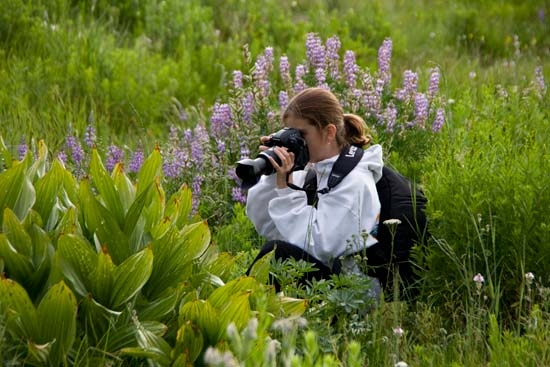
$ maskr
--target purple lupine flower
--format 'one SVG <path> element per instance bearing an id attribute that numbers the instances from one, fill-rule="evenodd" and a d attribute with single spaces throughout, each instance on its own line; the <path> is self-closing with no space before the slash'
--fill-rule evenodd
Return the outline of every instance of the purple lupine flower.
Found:
<path id="1" fill-rule="evenodd" d="M 327 58 L 329 73 L 330 77 L 334 80 L 338 80 L 340 78 L 339 61 L 339 52 L 341 45 L 340 39 L 336 35 L 327 39 L 326 44 Z"/>
<path id="2" fill-rule="evenodd" d="M 535 75 L 535 82 L 538 90 L 544 95 L 546 92 L 547 88 L 544 77 L 543 72 L 542 66 L 537 66 L 534 73 Z"/>
<path id="3" fill-rule="evenodd" d="M 239 70 L 234 70 L 233 73 L 233 84 L 234 88 L 238 90 L 243 88 L 243 75 L 241 71 Z"/>
<path id="4" fill-rule="evenodd" d="M 28 147 L 23 138 L 21 141 L 19 145 L 18 146 L 18 160 L 21 161 L 25 156 L 28 150 Z"/>
<path id="5" fill-rule="evenodd" d="M 213 137 L 217 138 L 221 138 L 225 136 L 227 132 L 232 126 L 232 114 L 230 105 L 225 103 L 223 104 L 216 102 L 214 105 L 212 115 L 210 119 L 210 131 Z"/>
<path id="6" fill-rule="evenodd" d="M 311 65 L 313 70 L 320 68 L 325 69 L 326 67 L 326 53 L 325 46 L 323 45 L 320 37 L 314 33 L 308 33 L 306 36 L 306 54 L 309 65 Z"/>
<path id="7" fill-rule="evenodd" d="M 306 73 L 306 69 L 305 65 L 301 64 L 300 64 L 296 66 L 295 75 L 296 82 L 294 86 L 294 90 L 297 94 L 298 93 L 305 89 L 306 85 L 303 79 Z"/>
<path id="8" fill-rule="evenodd" d="M 358 67 L 355 61 L 355 53 L 349 50 L 345 52 L 344 59 L 344 73 L 346 84 L 349 89 L 356 89 L 356 83 Z"/>
<path id="9" fill-rule="evenodd" d="M 62 150 L 57 153 L 57 158 L 65 165 L 67 161 L 67 157 L 66 153 Z"/>
<path id="10" fill-rule="evenodd" d="M 233 187 L 232 190 L 232 200 L 235 202 L 242 203 L 242 204 L 246 203 L 246 195 L 245 195 L 240 187 Z"/>
<path id="11" fill-rule="evenodd" d="M 197 124 L 193 132 L 193 138 L 191 142 L 191 159 L 195 167 L 199 168 L 203 166 L 204 162 L 204 144 L 210 139 L 206 130 L 201 124 Z"/>
<path id="12" fill-rule="evenodd" d="M 439 108 L 436 113 L 436 116 L 431 128 L 432 132 L 440 132 L 445 121 L 445 111 L 441 108 Z"/>
<path id="13" fill-rule="evenodd" d="M 170 145 L 175 146 L 177 146 L 179 142 L 179 130 L 176 126 L 172 124 L 169 129 L 169 139 Z"/>
<path id="14" fill-rule="evenodd" d="M 220 139 L 216 139 L 217 147 L 217 151 L 221 154 L 225 152 L 226 150 L 226 145 L 224 141 Z"/>
<path id="15" fill-rule="evenodd" d="M 383 114 L 383 118 L 386 126 L 386 131 L 389 132 L 393 132 L 397 119 L 398 112 L 396 108 L 391 101 L 387 106 Z"/>
<path id="16" fill-rule="evenodd" d="M 381 79 L 383 80 L 384 84 L 389 84 L 391 80 L 391 69 L 390 65 L 392 52 L 392 41 L 389 39 L 385 39 L 382 44 L 378 51 L 378 60 L 379 74 Z"/>
<path id="17" fill-rule="evenodd" d="M 178 162 L 174 160 L 168 160 L 164 162 L 163 163 L 163 172 L 165 177 L 170 178 L 176 178 L 180 176 L 181 172 L 180 166 Z"/>
<path id="18" fill-rule="evenodd" d="M 91 148 L 95 145 L 96 141 L 96 132 L 95 128 L 93 124 L 89 124 L 86 128 L 84 140 L 86 145 L 90 148 Z"/>
<path id="19" fill-rule="evenodd" d="M 430 101 L 435 97 L 439 90 L 440 74 L 439 69 L 438 67 L 434 67 L 431 71 L 430 80 L 427 94 Z"/>
<path id="20" fill-rule="evenodd" d="M 280 91 L 278 96 L 279 106 L 281 110 L 285 110 L 288 105 L 289 101 L 289 97 L 287 92 L 285 91 Z"/>
<path id="21" fill-rule="evenodd" d="M 84 158 L 84 152 L 80 143 L 76 138 L 75 136 L 71 135 L 70 135 L 66 137 L 66 145 L 68 149 L 71 153 L 72 161 L 73 159 L 74 164 L 79 165 L 81 164 Z"/>
<path id="22" fill-rule="evenodd" d="M 250 154 L 250 151 L 247 145 L 243 141 L 240 146 L 240 159 L 242 159 L 249 158 Z"/>
<path id="23" fill-rule="evenodd" d="M 403 85 L 402 88 L 396 91 L 396 99 L 403 101 L 409 101 L 415 94 L 417 90 L 418 86 L 418 75 L 410 70 L 406 70 L 404 73 Z"/>
<path id="24" fill-rule="evenodd" d="M 252 75 L 257 87 L 260 91 L 260 95 L 263 97 L 267 97 L 269 93 L 269 87 L 270 83 L 268 78 L 269 74 L 273 67 L 273 47 L 268 47 L 264 50 L 264 54 L 259 56 L 256 61 Z"/>
<path id="25" fill-rule="evenodd" d="M 427 98 L 424 93 L 416 93 L 414 101 L 415 107 L 415 117 L 414 124 L 420 127 L 424 127 L 428 116 L 429 108 L 429 103 Z"/>
<path id="26" fill-rule="evenodd" d="M 117 163 L 122 163 L 124 158 L 124 151 L 120 148 L 112 144 L 108 147 L 107 152 L 107 156 L 105 166 L 107 170 L 107 171 L 111 172 Z"/>
<path id="27" fill-rule="evenodd" d="M 200 175 L 196 175 L 193 180 L 192 185 L 192 191 L 193 195 L 192 204 L 192 213 L 196 213 L 197 210 L 199 205 L 199 198 L 201 194 L 201 188 L 203 180 L 203 177 Z"/>
<path id="28" fill-rule="evenodd" d="M 193 138 L 193 134 L 192 130 L 188 128 L 184 131 L 183 136 L 185 142 L 189 143 L 191 142 Z"/>
<path id="29" fill-rule="evenodd" d="M 143 164 L 144 160 L 145 159 L 143 150 L 139 147 L 133 154 L 131 159 L 128 165 L 128 168 L 129 172 L 137 173 L 140 169 Z"/>
<path id="30" fill-rule="evenodd" d="M 280 73 L 283 83 L 284 86 L 290 86 L 292 82 L 292 80 L 290 72 L 290 64 L 287 56 L 281 56 L 280 58 L 279 65 L 279 69 Z"/>
<path id="31" fill-rule="evenodd" d="M 253 93 L 249 92 L 244 96 L 243 97 L 241 101 L 242 109 L 242 116 L 243 120 L 246 124 L 250 124 L 252 120 L 252 116 L 254 111 L 255 101 Z"/>
<path id="32" fill-rule="evenodd" d="M 326 83 L 326 70 L 323 68 L 318 68 L 316 69 L 315 70 L 315 75 L 317 82 L 317 86 L 323 88 L 328 89 L 328 85 Z"/>

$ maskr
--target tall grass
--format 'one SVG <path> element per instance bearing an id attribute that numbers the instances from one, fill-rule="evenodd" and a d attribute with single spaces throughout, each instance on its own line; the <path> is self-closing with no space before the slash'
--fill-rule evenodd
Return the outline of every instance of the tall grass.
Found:
<path id="1" fill-rule="evenodd" d="M 405 360 L 410 366 L 545 366 L 550 364 L 547 346 L 550 341 L 550 235 L 548 219 L 550 175 L 548 90 L 550 43 L 550 10 L 544 1 L 471 1 L 463 2 L 390 0 L 386 1 L 261 1 L 83 1 L 57 0 L 46 4 L 13 0 L 0 3 L 0 79 L 0 134 L 14 155 L 22 141 L 32 149 L 37 140 L 45 137 L 54 154 L 65 151 L 68 165 L 74 164 L 66 143 L 68 134 L 77 138 L 85 149 L 83 163 L 89 158 L 84 141 L 87 126 L 93 126 L 105 161 L 115 145 L 123 149 L 127 171 L 131 171 L 131 156 L 139 148 L 149 153 L 158 141 L 165 160 L 164 182 L 169 193 L 184 184 L 195 187 L 195 209 L 212 224 L 213 245 L 237 257 L 233 277 L 241 275 L 262 240 L 255 233 L 233 191 L 239 184 L 227 174 L 242 153 L 255 154 L 256 134 L 270 132 L 278 121 L 267 119 L 280 109 L 274 93 L 259 105 L 249 130 L 232 131 L 223 136 L 227 154 L 219 154 L 220 142 L 211 132 L 212 117 L 225 102 L 239 115 L 245 91 L 233 87 L 233 70 L 242 70 L 252 92 L 255 61 L 272 45 L 275 61 L 286 55 L 294 67 L 304 61 L 306 34 L 314 31 L 324 40 L 337 34 L 344 50 L 354 50 L 358 66 L 376 73 L 378 48 L 387 37 L 393 41 L 391 92 L 401 88 L 405 70 L 417 72 L 420 91 L 428 90 L 431 72 L 437 65 L 440 75 L 438 104 L 445 109 L 445 123 L 440 133 L 403 129 L 393 134 L 369 120 L 376 140 L 385 146 L 385 161 L 417 181 L 427 194 L 431 239 L 427 248 L 416 249 L 414 256 L 422 275 L 422 291 L 417 303 L 385 302 L 365 314 L 359 281 L 343 277 L 297 289 L 289 278 L 287 292 L 311 301 L 305 318 L 270 324 L 267 314 L 257 326 L 252 320 L 245 329 L 229 332 L 226 344 L 215 346 L 206 354 L 209 365 L 221 365 L 229 361 L 256 365 L 282 363 L 304 366 L 325 365 L 370 365 L 391 366 Z M 281 74 L 271 73 L 272 91 L 285 89 Z M 199 146 L 210 161 L 190 159 Z M 0 315 L 0 337 L 4 337 L 4 315 Z M 10 354 L 10 347 L 3 346 L 0 355 Z M 86 360 L 86 344 L 79 353 Z M 299 267 L 288 268 L 280 271 L 300 271 Z M 197 171 L 206 175 L 197 181 Z M 245 141 L 247 152 L 240 151 Z"/>

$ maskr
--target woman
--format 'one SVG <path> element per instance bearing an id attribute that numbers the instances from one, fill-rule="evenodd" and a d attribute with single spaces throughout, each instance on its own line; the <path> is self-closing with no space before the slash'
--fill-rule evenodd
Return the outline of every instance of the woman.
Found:
<path id="1" fill-rule="evenodd" d="M 375 184 L 382 174 L 382 150 L 380 145 L 370 145 L 365 151 L 359 163 L 339 184 L 325 194 L 319 194 L 316 205 L 308 205 L 306 192 L 294 188 L 303 186 L 307 171 L 293 171 L 294 155 L 284 147 L 275 147 L 274 151 L 280 160 L 280 165 L 270 156 L 269 160 L 276 174 L 262 176 L 259 182 L 248 191 L 246 211 L 258 232 L 268 240 L 254 262 L 275 248 L 275 258 L 284 259 L 288 258 L 301 259 L 313 263 L 318 270 L 307 274 L 307 278 L 328 278 L 331 274 L 355 270 L 352 254 L 359 253 L 377 242 L 373 234 L 377 229 L 380 210 L 380 204 Z M 345 114 L 338 100 L 330 91 L 320 88 L 308 88 L 293 97 L 281 118 L 286 127 L 297 129 L 306 141 L 309 153 L 309 163 L 305 170 L 311 169 L 315 171 L 318 190 L 325 188 L 334 163 L 343 149 L 349 146 L 365 147 L 370 144 L 370 138 L 365 132 L 365 122 L 357 115 Z M 270 137 L 262 137 L 260 142 L 265 143 Z M 262 145 L 261 150 L 268 149 Z"/>

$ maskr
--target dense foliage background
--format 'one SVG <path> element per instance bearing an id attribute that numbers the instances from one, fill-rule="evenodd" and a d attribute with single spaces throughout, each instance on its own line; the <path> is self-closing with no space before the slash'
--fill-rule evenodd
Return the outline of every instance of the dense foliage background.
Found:
<path id="1" fill-rule="evenodd" d="M 401 359 L 412 365 L 478 366 L 483 365 L 543 366 L 550 364 L 547 346 L 550 341 L 550 235 L 547 211 L 550 206 L 549 137 L 550 4 L 546 0 L 512 1 L 284 1 L 150 0 L 44 1 L 8 0 L 0 2 L 0 251 L 0 358 L 4 365 L 291 365 L 396 365 Z M 346 109 L 364 116 L 376 141 L 384 146 L 385 161 L 418 182 L 427 194 L 431 236 L 428 247 L 416 250 L 414 256 L 421 276 L 421 294 L 415 303 L 389 302 L 370 309 L 364 302 L 364 286 L 360 280 L 343 277 L 298 288 L 292 279 L 307 268 L 302 264 L 278 264 L 275 270 L 285 285 L 284 298 L 265 285 L 267 266 L 261 263 L 252 277 L 241 277 L 262 242 L 243 213 L 243 199 L 233 168 L 238 158 L 255 155 L 257 137 L 278 128 L 277 112 L 300 86 L 325 84 L 338 95 Z"/>

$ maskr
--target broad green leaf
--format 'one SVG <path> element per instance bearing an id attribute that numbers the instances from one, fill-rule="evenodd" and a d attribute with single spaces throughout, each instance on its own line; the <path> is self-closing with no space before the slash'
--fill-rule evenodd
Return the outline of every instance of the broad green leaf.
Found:
<path id="1" fill-rule="evenodd" d="M 101 304 L 89 295 L 80 301 L 80 311 L 79 313 L 80 317 L 84 319 L 85 328 L 87 331 L 87 336 L 96 343 L 104 339 L 106 334 L 113 329 L 121 315 L 122 315 L 122 312 L 113 310 Z"/>
<path id="2" fill-rule="evenodd" d="M 77 235 L 72 234 L 68 234 L 60 237 L 58 241 L 57 255 L 60 261 L 60 265 L 64 276 L 71 285 L 74 291 L 79 295 L 83 297 L 87 295 L 90 290 L 90 286 L 91 282 L 90 277 L 92 273 L 96 268 L 98 255 L 88 241 Z"/>
<path id="3" fill-rule="evenodd" d="M 122 305 L 138 293 L 150 277 L 153 265 L 153 251 L 149 248 L 145 248 L 145 249 L 133 255 L 122 263 L 115 269 L 110 304 L 115 308 Z"/>
<path id="4" fill-rule="evenodd" d="M 137 175 L 138 189 L 136 194 L 139 196 L 150 185 L 159 177 L 162 175 L 162 158 L 158 144 L 156 144 L 154 149 L 152 153 L 146 158 Z"/>
<path id="5" fill-rule="evenodd" d="M 154 238 L 161 238 L 172 225 L 179 229 L 188 221 L 190 212 L 192 207 L 192 192 L 185 185 L 172 195 L 170 199 L 166 204 L 163 220 L 155 226 L 152 231 Z"/>
<path id="6" fill-rule="evenodd" d="M 156 299 L 152 301 L 145 300 L 147 303 L 142 307 L 140 307 L 140 311 L 138 315 L 140 320 L 160 320 L 174 311 L 182 293 L 182 289 L 166 288 L 164 292 Z"/>
<path id="7" fill-rule="evenodd" d="M 142 213 L 145 219 L 145 230 L 151 229 L 154 237 L 154 227 L 159 223 L 164 220 L 165 199 L 165 193 L 163 189 L 158 178 L 154 181 L 153 190 L 149 191 L 149 196 L 147 201 L 148 205 L 143 209 Z"/>
<path id="8" fill-rule="evenodd" d="M 35 183 L 36 197 L 36 201 L 33 207 L 40 215 L 45 222 L 48 222 L 51 215 L 54 210 L 55 203 L 58 199 L 59 192 L 63 189 L 63 174 L 64 169 L 58 160 L 54 160 L 50 170 L 41 178 Z"/>
<path id="9" fill-rule="evenodd" d="M 243 292 L 256 291 L 260 289 L 260 284 L 252 277 L 247 276 L 243 276 L 236 279 L 230 281 L 224 286 L 216 289 L 212 292 L 208 298 L 213 307 L 219 310 L 223 309 L 231 300 L 232 296 Z"/>
<path id="10" fill-rule="evenodd" d="M 20 254 L 29 258 L 32 258 L 33 252 L 31 240 L 30 236 L 26 233 L 25 229 L 19 219 L 11 209 L 6 208 L 3 213 L 3 219 L 2 232 L 3 232 L 13 248 Z"/>
<path id="11" fill-rule="evenodd" d="M 55 341 L 49 356 L 49 361 L 51 365 L 61 365 L 67 362 L 66 357 L 68 353 L 71 349 L 76 336 L 76 325 L 77 305 L 76 300 L 74 295 L 63 281 L 54 285 L 46 294 L 40 303 L 37 309 L 37 316 L 40 321 L 40 329 L 38 343 L 45 343 Z"/>
<path id="12" fill-rule="evenodd" d="M 118 194 L 122 207 L 124 213 L 126 213 L 134 201 L 136 194 L 136 188 L 128 177 L 124 172 L 123 167 L 121 163 L 117 163 L 113 171 L 112 176 L 113 182 Z"/>
<path id="13" fill-rule="evenodd" d="M 276 316 L 287 317 L 299 316 L 303 315 L 307 308 L 308 304 L 307 299 L 302 299 L 287 297 L 279 297 L 277 296 L 273 298 L 273 301 L 269 302 L 269 306 L 268 311 Z"/>
<path id="14" fill-rule="evenodd" d="M 91 285 L 91 291 L 94 298 L 100 303 L 105 305 L 109 305 L 109 301 L 113 290 L 115 267 L 110 256 L 102 251 L 98 254 L 97 261 L 97 265 L 90 275 Z"/>
<path id="15" fill-rule="evenodd" d="M 176 340 L 176 345 L 173 352 L 178 356 L 179 362 L 185 362 L 191 365 L 194 363 L 201 353 L 205 344 L 203 336 L 201 332 L 201 327 L 190 321 L 185 321 L 178 330 Z"/>
<path id="16" fill-rule="evenodd" d="M 155 256 L 155 260 L 152 274 L 145 290 L 147 297 L 154 299 L 159 293 L 163 289 L 167 287 L 174 287 L 182 281 L 186 280 L 191 276 L 192 268 L 192 261 L 204 252 L 205 248 L 210 244 L 210 233 L 206 222 L 199 222 L 191 225 L 187 225 L 179 234 L 173 226 L 163 237 L 152 242 L 151 247 Z"/>
<path id="17" fill-rule="evenodd" d="M 80 227 L 77 211 L 75 207 L 69 207 L 63 214 L 63 215 L 53 230 L 52 238 L 54 240 L 64 234 L 75 234 L 82 235 L 82 230 Z"/>
<path id="18" fill-rule="evenodd" d="M 38 223 L 31 223 L 28 227 L 27 231 L 30 236 L 32 242 L 33 254 L 31 261 L 33 268 L 33 272 L 30 278 L 31 288 L 27 290 L 33 299 L 44 293 L 52 265 L 52 261 L 54 254 L 54 249 L 50 238 L 46 232 L 40 227 Z M 31 214 L 28 218 L 34 217 Z"/>
<path id="19" fill-rule="evenodd" d="M 30 286 L 29 278 L 32 276 L 33 268 L 30 258 L 19 253 L 17 251 L 10 243 L 4 234 L 0 232 L 0 258 L 2 258 L 4 262 L 4 266 L 8 272 L 9 277 L 21 283 L 25 288 Z"/>
<path id="20" fill-rule="evenodd" d="M 33 163 L 30 167 L 28 173 L 29 177 L 33 182 L 37 178 L 43 177 L 46 172 L 48 164 L 48 149 L 46 145 L 42 139 L 38 141 L 38 154 Z"/>
<path id="21" fill-rule="evenodd" d="M 94 185 L 97 189 L 102 200 L 102 204 L 110 211 L 113 217 L 121 228 L 123 224 L 124 213 L 120 197 L 117 189 L 112 178 L 104 167 L 98 152 L 96 148 L 92 149 L 90 164 L 90 174 Z"/>
<path id="22" fill-rule="evenodd" d="M 7 328 L 23 339 L 32 339 L 36 337 L 38 329 L 38 322 L 35 308 L 27 293 L 23 287 L 13 280 L 0 277 L 0 310 L 7 318 Z"/>
<path id="23" fill-rule="evenodd" d="M 0 204 L 0 210 L 3 212 L 5 208 L 9 208 L 15 213 L 18 218 L 22 220 L 34 203 L 35 197 L 34 188 L 26 174 L 26 171 L 30 161 L 31 157 L 28 153 L 23 161 L 15 164 L 9 169 L 1 173 L 0 174 Z M 3 216 L 0 219 L 0 225 L 2 224 Z"/>
<path id="24" fill-rule="evenodd" d="M 226 252 L 221 252 L 223 253 L 218 253 L 216 257 L 209 263 L 205 266 L 209 272 L 213 274 L 226 281 L 230 278 L 233 267 L 236 261 L 236 257 Z M 263 258 L 259 259 L 262 260 Z"/>
<path id="25" fill-rule="evenodd" d="M 82 179 L 80 186 L 80 202 L 85 224 L 89 232 L 97 236 L 102 247 L 106 247 L 115 264 L 121 263 L 131 255 L 129 247 L 129 242 L 127 237 L 121 230 L 116 220 L 113 216 L 111 212 L 95 199 L 88 179 Z"/>
<path id="26" fill-rule="evenodd" d="M 217 338 L 220 332 L 220 314 L 211 304 L 208 300 L 196 300 L 183 304 L 179 311 L 178 324 L 183 325 L 189 320 L 198 326 L 202 332 L 202 334 L 206 337 L 209 344 L 213 345 L 218 341 Z"/>
<path id="27" fill-rule="evenodd" d="M 249 319 L 252 317 L 249 299 L 251 291 L 242 291 L 232 295 L 228 303 L 219 311 L 220 315 L 220 324 L 218 338 L 222 338 L 225 334 L 229 324 L 234 323 L 238 330 L 242 330 L 247 324 Z"/>
<path id="28" fill-rule="evenodd" d="M 105 351 L 115 353 L 124 348 L 135 347 L 137 346 L 136 333 L 136 325 L 129 323 L 131 324 L 125 324 L 120 327 L 114 327 L 108 330 L 104 339 Z M 163 336 L 166 332 L 168 328 L 166 325 L 156 321 L 140 321 L 140 324 L 146 329 L 158 336 Z"/>
<path id="29" fill-rule="evenodd" d="M 145 220 L 141 216 L 144 209 L 149 198 L 150 191 L 153 189 L 153 185 L 150 185 L 134 200 L 127 212 L 126 215 L 123 229 L 125 234 L 130 238 L 130 248 L 134 251 L 139 251 L 142 247 L 142 240 L 145 230 Z"/>
<path id="30" fill-rule="evenodd" d="M 269 280 L 269 275 L 271 268 L 271 261 L 273 257 L 274 251 L 267 254 L 254 263 L 250 271 L 250 275 L 255 277 L 259 283 L 267 284 Z"/>
<path id="31" fill-rule="evenodd" d="M 146 324 L 141 323 L 136 319 L 134 319 L 135 329 L 135 334 L 139 347 L 140 348 L 123 348 L 120 353 L 124 354 L 148 358 L 155 362 L 152 364 L 163 366 L 171 366 L 171 347 L 162 337 L 156 334 L 153 331 L 146 328 Z"/>

